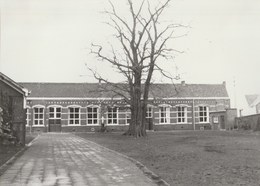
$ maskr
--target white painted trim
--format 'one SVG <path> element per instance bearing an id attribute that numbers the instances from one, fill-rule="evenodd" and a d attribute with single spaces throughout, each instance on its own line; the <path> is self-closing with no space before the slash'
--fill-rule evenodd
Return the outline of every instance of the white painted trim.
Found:
<path id="1" fill-rule="evenodd" d="M 164 104 L 166 103 L 158 105 L 158 107 L 171 107 L 169 108 L 173 107 L 169 104 Z"/>
<path id="2" fill-rule="evenodd" d="M 69 105 L 65 107 L 63 108 L 82 108 L 82 106 L 78 105 Z"/>
<path id="3" fill-rule="evenodd" d="M 32 108 L 45 108 L 45 106 L 43 105 L 38 105 L 40 104 L 32 106 Z"/>
<path id="4" fill-rule="evenodd" d="M 48 127 L 44 125 L 32 125 L 32 127 L 42 127 L 40 128 L 44 127 Z"/>
<path id="5" fill-rule="evenodd" d="M 100 106 L 99 105 L 89 104 L 91 105 L 87 105 L 86 108 L 100 108 Z"/>
<path id="6" fill-rule="evenodd" d="M 124 100 L 121 98 L 95 98 L 79 97 L 27 97 L 27 100 L 69 100 L 67 101 L 72 100 L 95 100 L 100 101 L 100 99 L 107 100 Z"/>
<path id="7" fill-rule="evenodd" d="M 53 107 L 57 107 L 62 108 L 62 106 L 60 105 L 50 105 L 46 107 L 48 108 Z"/>
<path id="8" fill-rule="evenodd" d="M 25 99 L 30 100 L 95 100 L 100 101 L 101 99 L 104 100 L 123 100 L 123 98 L 96 98 L 78 97 L 28 97 Z M 230 100 L 230 98 L 228 97 L 172 97 L 168 98 L 158 98 L 158 100 L 155 98 L 148 98 L 148 100 L 152 100 L 156 101 L 163 100 L 190 100 L 194 99 L 194 101 L 199 100 L 207 99 L 205 100 L 225 99 Z"/>

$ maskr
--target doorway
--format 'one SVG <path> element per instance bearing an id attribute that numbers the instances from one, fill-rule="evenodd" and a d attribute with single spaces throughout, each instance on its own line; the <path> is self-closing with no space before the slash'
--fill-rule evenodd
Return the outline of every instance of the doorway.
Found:
<path id="1" fill-rule="evenodd" d="M 49 107 L 49 132 L 61 132 L 61 107 Z"/>

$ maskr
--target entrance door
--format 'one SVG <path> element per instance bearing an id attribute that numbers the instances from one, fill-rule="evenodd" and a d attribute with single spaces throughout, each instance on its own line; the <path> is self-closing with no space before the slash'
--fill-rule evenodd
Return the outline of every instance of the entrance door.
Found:
<path id="1" fill-rule="evenodd" d="M 225 129 L 225 116 L 221 115 L 223 116 L 220 116 L 220 129 Z"/>
<path id="2" fill-rule="evenodd" d="M 49 132 L 61 132 L 61 107 L 49 107 Z"/>

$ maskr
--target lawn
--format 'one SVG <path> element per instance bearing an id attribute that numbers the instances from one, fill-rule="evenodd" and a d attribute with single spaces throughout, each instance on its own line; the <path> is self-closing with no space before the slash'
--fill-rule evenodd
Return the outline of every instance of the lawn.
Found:
<path id="1" fill-rule="evenodd" d="M 24 147 L 22 147 L 18 145 L 17 146 L 15 145 L 4 145 L 0 144 L 0 167 L 7 161 L 23 148 Z M 26 144 L 30 143 L 36 136 L 36 134 L 30 134 L 26 136 Z"/>
<path id="2" fill-rule="evenodd" d="M 131 137 L 122 136 L 120 133 L 78 133 L 77 135 L 117 151 L 133 158 L 141 162 L 150 169 L 172 185 L 192 186 L 229 185 L 259 186 L 260 180 L 260 136 L 256 133 L 246 133 L 234 131 L 178 131 L 174 132 L 159 132 L 149 133 L 147 138 L 141 138 L 135 139 Z"/>

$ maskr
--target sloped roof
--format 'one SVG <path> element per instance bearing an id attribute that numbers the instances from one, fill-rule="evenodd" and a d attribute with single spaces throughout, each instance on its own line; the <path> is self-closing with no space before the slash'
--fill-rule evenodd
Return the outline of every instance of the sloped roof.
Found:
<path id="1" fill-rule="evenodd" d="M 245 97 L 247 101 L 247 102 L 250 107 L 255 105 L 259 103 L 260 101 L 260 95 L 256 94 L 252 94 L 254 95 L 245 95 Z"/>
<path id="2" fill-rule="evenodd" d="M 41 98 L 45 97 L 52 98 L 50 97 L 71 98 L 96 98 L 100 97 L 105 98 L 118 97 L 111 91 L 101 91 L 100 87 L 105 85 L 104 84 L 92 83 L 19 83 L 28 89 L 31 93 L 28 97 L 41 97 Z M 156 98 L 175 98 L 208 97 L 206 98 L 215 97 L 228 97 L 228 93 L 224 84 L 175 84 L 176 85 L 170 84 L 152 84 L 150 89 L 150 93 L 149 97 Z"/>
<path id="3" fill-rule="evenodd" d="M 0 81 L 4 82 L 6 84 L 14 89 L 23 95 L 27 96 L 28 94 L 28 90 L 21 85 L 17 83 L 13 80 L 4 74 L 0 72 Z"/>

